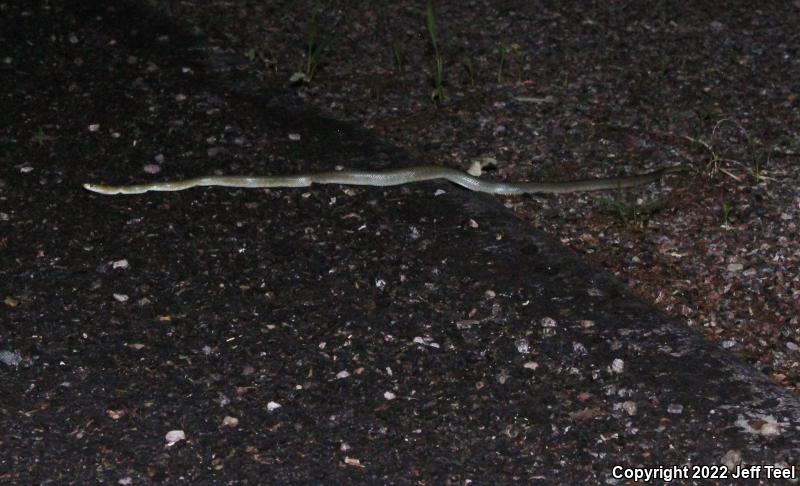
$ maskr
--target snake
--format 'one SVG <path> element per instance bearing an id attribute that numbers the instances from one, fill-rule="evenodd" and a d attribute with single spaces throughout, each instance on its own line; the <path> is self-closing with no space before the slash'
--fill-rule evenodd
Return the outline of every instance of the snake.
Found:
<path id="1" fill-rule="evenodd" d="M 685 171 L 684 166 L 671 166 L 638 175 L 553 182 L 499 182 L 479 178 L 457 169 L 430 165 L 379 171 L 346 170 L 269 176 L 245 176 L 221 175 L 205 176 L 173 181 L 153 182 L 129 185 L 111 185 L 95 183 L 86 183 L 82 185 L 86 190 L 105 195 L 127 195 L 140 194 L 152 191 L 180 191 L 196 187 L 212 186 L 242 188 L 290 188 L 307 187 L 313 184 L 335 184 L 385 187 L 441 179 L 473 191 L 501 195 L 544 194 L 556 194 L 629 188 L 653 183 L 667 175 Z"/>

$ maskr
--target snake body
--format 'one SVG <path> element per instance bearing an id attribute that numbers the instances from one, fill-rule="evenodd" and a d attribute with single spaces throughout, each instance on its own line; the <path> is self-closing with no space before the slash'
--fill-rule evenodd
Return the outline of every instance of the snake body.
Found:
<path id="1" fill-rule="evenodd" d="M 274 176 L 207 176 L 181 180 L 116 186 L 103 184 L 87 183 L 82 186 L 87 190 L 106 195 L 125 194 L 139 194 L 151 191 L 179 191 L 202 186 L 214 186 L 244 188 L 288 188 L 307 187 L 313 184 L 340 184 L 344 185 L 389 186 L 440 179 L 445 180 L 473 191 L 500 195 L 541 194 L 553 194 L 628 188 L 656 182 L 667 174 L 681 172 L 685 169 L 680 166 L 669 167 L 643 174 L 623 177 L 601 178 L 559 182 L 499 182 L 480 179 L 460 170 L 436 166 L 417 166 L 407 168 L 379 171 L 368 171 L 350 170 Z"/>

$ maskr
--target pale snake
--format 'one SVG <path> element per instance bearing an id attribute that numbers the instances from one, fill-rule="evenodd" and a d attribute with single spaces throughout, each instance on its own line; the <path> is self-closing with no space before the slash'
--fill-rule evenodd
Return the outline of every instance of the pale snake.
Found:
<path id="1" fill-rule="evenodd" d="M 389 186 L 440 179 L 445 180 L 473 191 L 504 195 L 535 194 L 550 194 L 630 188 L 655 182 L 667 175 L 685 171 L 683 166 L 668 167 L 640 175 L 606 178 L 599 178 L 558 182 L 500 182 L 480 179 L 460 170 L 436 166 L 417 166 L 406 168 L 378 171 L 344 170 L 302 174 L 267 176 L 205 176 L 176 181 L 154 182 L 119 186 L 90 183 L 82 185 L 87 190 L 106 195 L 123 194 L 138 194 L 150 191 L 178 191 L 201 186 L 216 186 L 242 188 L 290 188 L 305 187 L 315 184 L 331 184 L 377 186 Z"/>

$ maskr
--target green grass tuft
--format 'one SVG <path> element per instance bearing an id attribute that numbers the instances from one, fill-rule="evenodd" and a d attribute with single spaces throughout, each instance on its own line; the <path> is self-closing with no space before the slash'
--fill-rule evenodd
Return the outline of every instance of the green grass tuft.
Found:
<path id="1" fill-rule="evenodd" d="M 431 94 L 431 99 L 435 102 L 444 102 L 447 98 L 447 94 L 444 87 L 445 83 L 444 70 L 444 60 L 440 53 L 438 45 L 437 24 L 433 7 L 431 0 L 429 0 L 427 5 L 426 14 L 426 24 L 434 54 L 432 69 L 434 90 Z"/>

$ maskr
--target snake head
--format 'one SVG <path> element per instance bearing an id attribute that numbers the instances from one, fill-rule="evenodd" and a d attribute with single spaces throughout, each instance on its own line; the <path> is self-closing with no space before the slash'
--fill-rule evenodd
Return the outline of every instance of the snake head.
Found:
<path id="1" fill-rule="evenodd" d="M 110 195 L 121 193 L 120 192 L 102 184 L 84 183 L 83 188 L 89 191 L 101 194 Z"/>

